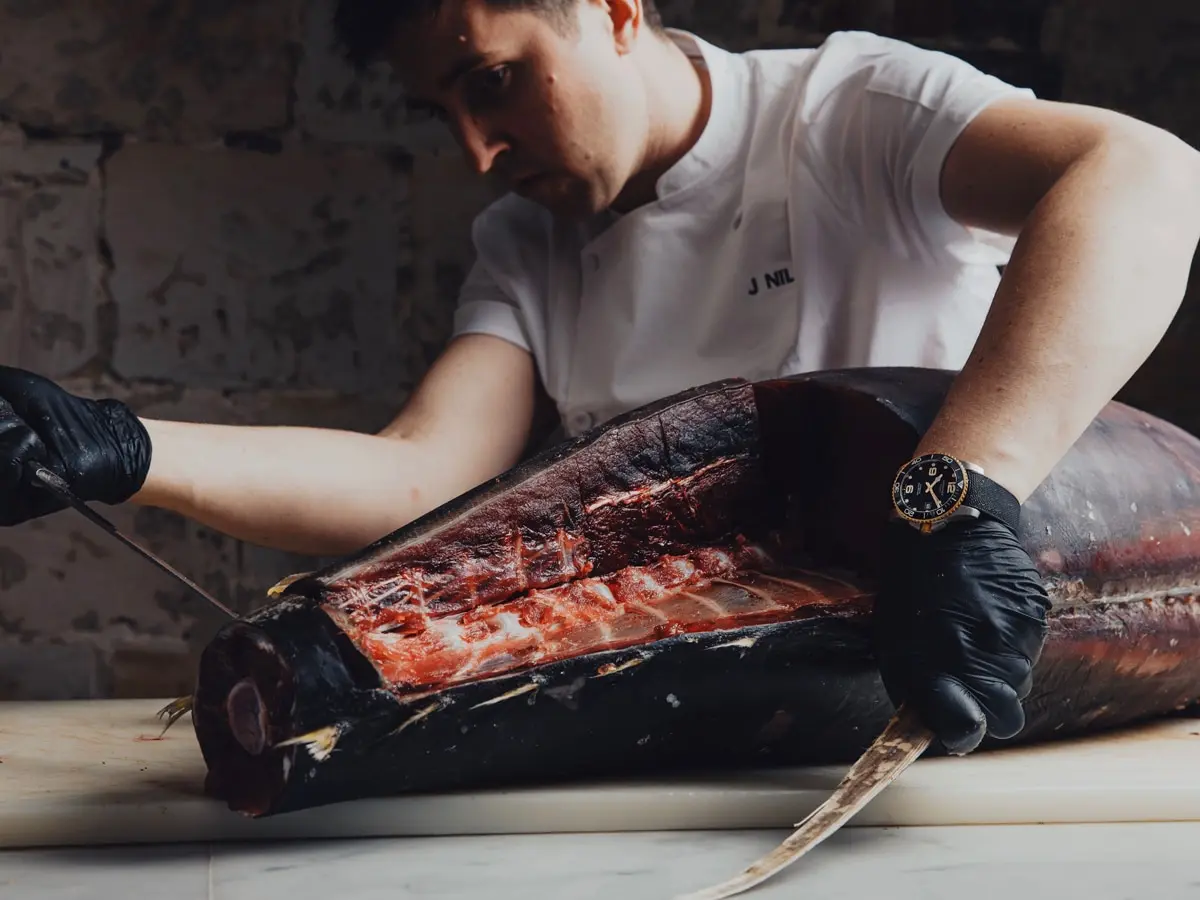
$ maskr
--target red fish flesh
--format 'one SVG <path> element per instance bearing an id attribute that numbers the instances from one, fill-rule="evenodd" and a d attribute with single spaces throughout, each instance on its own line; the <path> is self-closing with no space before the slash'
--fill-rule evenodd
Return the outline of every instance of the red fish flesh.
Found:
<path id="1" fill-rule="evenodd" d="M 876 738 L 894 712 L 873 663 L 869 632 L 880 535 L 889 511 L 891 479 L 936 413 L 952 375 L 914 369 L 856 369 L 750 383 L 736 379 L 703 386 L 643 407 L 540 454 L 344 560 L 297 580 L 249 619 L 224 626 L 202 655 L 192 717 L 209 772 L 208 789 L 234 809 L 257 817 L 361 797 L 696 769 L 851 762 Z M 1043 741 L 1176 713 L 1200 700 L 1200 441 L 1168 423 L 1117 402 L 1107 406 L 1024 506 L 1022 538 L 1044 577 L 1054 605 L 1023 732 L 1005 744 Z"/>

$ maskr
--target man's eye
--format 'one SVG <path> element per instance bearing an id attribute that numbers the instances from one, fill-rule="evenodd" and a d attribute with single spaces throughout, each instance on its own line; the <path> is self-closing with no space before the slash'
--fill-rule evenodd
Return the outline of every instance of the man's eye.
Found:
<path id="1" fill-rule="evenodd" d="M 499 65 L 486 69 L 478 70 L 470 82 L 468 93 L 471 105 L 480 108 L 489 108 L 500 102 L 511 84 L 512 78 L 512 71 L 509 65 Z"/>
<path id="2" fill-rule="evenodd" d="M 483 71 L 483 80 L 484 84 L 487 88 L 492 90 L 501 89 L 507 86 L 510 80 L 511 70 L 507 65 L 501 65 Z"/>

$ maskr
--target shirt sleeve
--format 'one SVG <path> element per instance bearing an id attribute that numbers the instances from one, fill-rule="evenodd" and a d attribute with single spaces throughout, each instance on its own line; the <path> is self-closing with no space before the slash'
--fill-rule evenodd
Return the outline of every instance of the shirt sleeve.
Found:
<path id="1" fill-rule="evenodd" d="M 471 231 L 475 260 L 459 290 L 451 337 L 472 333 L 490 334 L 502 338 L 536 356 L 544 343 L 537 327 L 542 316 L 540 297 L 536 289 L 539 268 L 546 265 L 544 252 L 540 258 L 536 249 L 545 246 L 544 223 L 538 208 L 509 194 L 479 212 L 472 224 Z"/>
<path id="2" fill-rule="evenodd" d="M 507 295 L 489 271 L 484 260 L 477 258 L 460 289 L 453 322 L 452 337 L 473 333 L 491 334 L 508 341 L 523 349 L 533 352 L 520 307 L 513 298 Z"/>
<path id="3" fill-rule="evenodd" d="M 940 177 L 947 154 L 964 129 L 986 106 L 1001 98 L 1034 96 L 1031 90 L 1016 88 L 947 53 L 923 49 L 904 42 L 860 32 L 842 32 L 831 36 L 814 54 L 813 65 L 800 95 L 797 148 L 831 201 L 862 231 L 907 258 L 998 265 L 1006 264 L 1016 239 L 996 233 L 962 226 L 948 215 L 941 200 Z"/>

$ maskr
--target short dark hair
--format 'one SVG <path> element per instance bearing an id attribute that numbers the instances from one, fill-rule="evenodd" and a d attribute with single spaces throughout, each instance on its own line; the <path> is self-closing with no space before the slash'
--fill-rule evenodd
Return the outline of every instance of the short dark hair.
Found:
<path id="1" fill-rule="evenodd" d="M 334 33 L 348 60 L 359 70 L 380 59 L 400 23 L 413 20 L 420 16 L 436 13 L 442 0 L 338 0 L 333 17 Z M 551 14 L 566 12 L 581 0 L 484 0 L 493 5 L 514 9 L 530 9 Z M 645 20 L 653 29 L 662 29 L 662 20 L 653 0 L 642 0 Z"/>

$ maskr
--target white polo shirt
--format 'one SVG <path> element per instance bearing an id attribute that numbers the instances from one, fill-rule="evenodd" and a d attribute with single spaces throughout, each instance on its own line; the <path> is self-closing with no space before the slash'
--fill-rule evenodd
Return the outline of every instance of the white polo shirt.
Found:
<path id="1" fill-rule="evenodd" d="M 946 214 L 939 199 L 939 174 L 948 149 L 975 114 L 998 97 L 1029 95 L 950 56 L 866 33 L 843 31 L 816 48 L 728 53 L 686 32 L 671 31 L 674 40 L 709 70 L 712 88 L 711 116 L 698 142 L 658 183 L 658 200 L 621 217 L 608 212 L 584 223 L 560 221 L 531 201 L 509 194 L 486 209 L 473 224 L 476 263 L 463 284 L 453 333 L 488 332 L 530 350 L 569 435 L 677 391 L 735 375 L 753 380 L 837 367 L 908 365 L 959 369 L 974 346 L 1013 240 L 959 226 Z"/>

